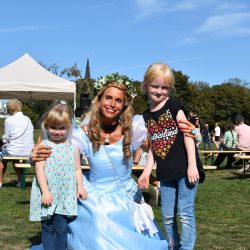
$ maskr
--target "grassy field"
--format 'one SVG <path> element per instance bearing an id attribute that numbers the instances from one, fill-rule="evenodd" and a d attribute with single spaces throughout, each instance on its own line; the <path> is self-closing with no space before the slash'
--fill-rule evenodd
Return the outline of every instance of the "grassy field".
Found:
<path id="1" fill-rule="evenodd" d="M 206 172 L 207 176 L 205 182 L 199 186 L 196 202 L 197 236 L 196 250 L 208 250 L 212 249 L 231 250 L 243 250 L 250 249 L 249 243 L 250 221 L 250 173 L 248 172 L 245 177 L 237 173 L 235 169 L 220 169 Z M 33 178 L 34 170 L 29 169 L 26 178 L 26 190 L 21 190 L 16 187 L 16 176 L 12 167 L 9 166 L 4 181 L 4 186 L 0 190 L 0 249 L 7 250 L 22 250 L 27 249 L 33 244 L 40 243 L 40 223 L 29 222 L 28 218 L 29 210 L 29 200 L 31 184 Z M 160 207 L 154 208 L 156 219 L 160 224 L 161 219 L 160 214 Z"/>

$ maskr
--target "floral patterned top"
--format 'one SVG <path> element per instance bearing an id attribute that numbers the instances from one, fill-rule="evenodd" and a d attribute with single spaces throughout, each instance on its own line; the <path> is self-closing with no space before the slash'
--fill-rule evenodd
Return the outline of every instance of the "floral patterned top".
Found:
<path id="1" fill-rule="evenodd" d="M 45 161 L 45 176 L 46 176 L 49 189 L 53 197 L 53 201 L 51 206 L 45 206 L 41 204 L 41 192 L 38 181 L 35 176 L 32 186 L 30 205 L 30 221 L 39 221 L 47 219 L 51 217 L 54 213 L 59 214 L 70 216 L 77 216 L 77 199 L 76 195 L 77 189 L 75 171 L 75 163 L 74 158 L 75 146 L 69 142 L 57 144 L 47 140 L 42 143 L 52 147 L 52 153 L 50 157 Z"/>

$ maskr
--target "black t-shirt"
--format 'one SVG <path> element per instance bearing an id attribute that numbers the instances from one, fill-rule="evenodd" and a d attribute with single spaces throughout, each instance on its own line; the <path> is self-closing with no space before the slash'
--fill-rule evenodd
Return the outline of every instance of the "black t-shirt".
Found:
<path id="1" fill-rule="evenodd" d="M 179 110 L 184 110 L 182 103 L 176 98 L 171 98 L 166 101 L 164 106 L 159 110 L 151 113 L 149 109 L 144 112 L 143 115 L 145 122 L 152 144 L 154 158 L 157 163 L 157 167 L 156 171 L 157 175 L 157 179 L 161 181 L 169 181 L 178 179 L 186 176 L 187 172 L 188 163 L 186 150 L 184 142 L 183 134 L 179 131 L 177 122 L 176 117 Z"/>

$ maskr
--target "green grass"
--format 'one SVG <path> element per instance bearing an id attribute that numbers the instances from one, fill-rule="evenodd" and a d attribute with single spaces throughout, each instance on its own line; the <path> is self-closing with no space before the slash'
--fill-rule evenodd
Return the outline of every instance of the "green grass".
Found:
<path id="1" fill-rule="evenodd" d="M 249 198 L 250 190 L 250 174 L 247 174 L 245 178 L 236 174 L 236 169 L 231 170 L 219 170 L 206 172 L 207 174 L 206 181 L 199 186 L 196 202 L 197 238 L 196 249 L 204 250 L 205 249 L 239 249 L 237 250 L 249 249 L 250 215 L 250 202 Z M 15 187 L 16 176 L 12 168 L 9 165 L 5 180 L 5 186 L 0 191 L 0 197 L 1 201 L 0 206 L 0 233 L 1 231 L 0 243 L 1 249 L 14 250 L 19 250 L 27 249 L 31 244 L 40 242 L 40 223 L 29 222 L 28 218 L 29 210 L 29 199 L 31 182 L 33 177 L 34 170 L 29 170 L 26 179 L 27 188 L 23 191 Z M 160 208 L 154 208 L 157 221 L 161 222 Z"/>
<path id="2" fill-rule="evenodd" d="M 197 239 L 195 250 L 202 250 L 219 249 L 224 250 L 243 250 L 250 249 L 249 244 L 250 222 L 250 173 L 248 172 L 245 177 L 236 173 L 236 169 L 218 169 L 220 170 L 206 171 L 206 181 L 199 186 L 196 201 Z M 8 166 L 4 182 L 4 187 L 0 189 L 0 249 L 9 250 L 23 250 L 28 248 L 33 244 L 40 242 L 40 223 L 29 222 L 28 218 L 29 214 L 29 200 L 32 178 L 33 180 L 34 169 L 29 169 L 26 178 L 26 190 L 22 190 L 15 187 L 16 183 L 16 176 L 12 167 Z M 156 220 L 161 224 L 161 218 L 160 207 L 154 208 Z"/>

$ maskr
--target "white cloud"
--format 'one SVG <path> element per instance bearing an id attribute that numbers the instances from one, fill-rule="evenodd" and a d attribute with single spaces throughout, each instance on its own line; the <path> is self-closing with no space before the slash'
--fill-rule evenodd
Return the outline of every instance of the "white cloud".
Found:
<path id="1" fill-rule="evenodd" d="M 135 10 L 137 17 L 136 19 L 137 21 L 147 17 L 155 15 L 161 13 L 170 13 L 182 11 L 192 11 L 198 8 L 206 6 L 211 4 L 215 2 L 215 0 L 184 0 L 180 1 L 172 0 L 135 0 Z"/>
<path id="2" fill-rule="evenodd" d="M 164 2 L 160 0 L 136 0 L 136 6 L 137 18 L 135 19 L 139 20 L 152 15 L 153 14 L 157 13 L 162 12 L 164 11 L 166 7 L 166 2 L 164 5 Z"/>
<path id="3" fill-rule="evenodd" d="M 0 28 L 0 34 L 3 33 L 10 33 L 23 32 L 34 31 L 41 30 L 58 29 L 63 27 L 55 26 L 49 26 L 43 25 L 39 26 L 38 24 L 38 26 L 34 25 L 32 25 L 28 26 L 13 27 L 7 28 Z"/>
<path id="4" fill-rule="evenodd" d="M 200 60 L 203 58 L 201 57 L 191 57 L 187 58 L 180 58 L 182 59 L 169 60 L 168 63 L 171 64 L 177 63 L 191 61 L 195 61 Z"/>
<path id="5" fill-rule="evenodd" d="M 238 3 L 234 2 L 236 3 L 230 2 L 231 3 L 227 2 L 223 2 L 225 3 L 219 3 L 215 8 L 215 10 L 220 11 L 235 11 L 233 12 L 243 10 L 247 8 L 247 5 L 243 3 L 237 2 Z"/>
<path id="6" fill-rule="evenodd" d="M 172 10 L 179 11 L 187 11 L 192 10 L 198 8 L 201 3 L 200 1 L 189 0 L 185 0 L 183 1 L 182 1 L 178 3 L 174 6 L 173 6 Z"/>
<path id="7" fill-rule="evenodd" d="M 197 31 L 200 32 L 204 33 L 211 32 L 222 31 L 225 29 L 234 28 L 238 27 L 239 29 L 244 28 L 244 22 L 246 21 L 250 21 L 250 13 L 239 12 L 237 13 L 233 13 L 221 15 L 212 16 L 208 17 L 206 21 L 199 27 L 198 27 Z"/>

